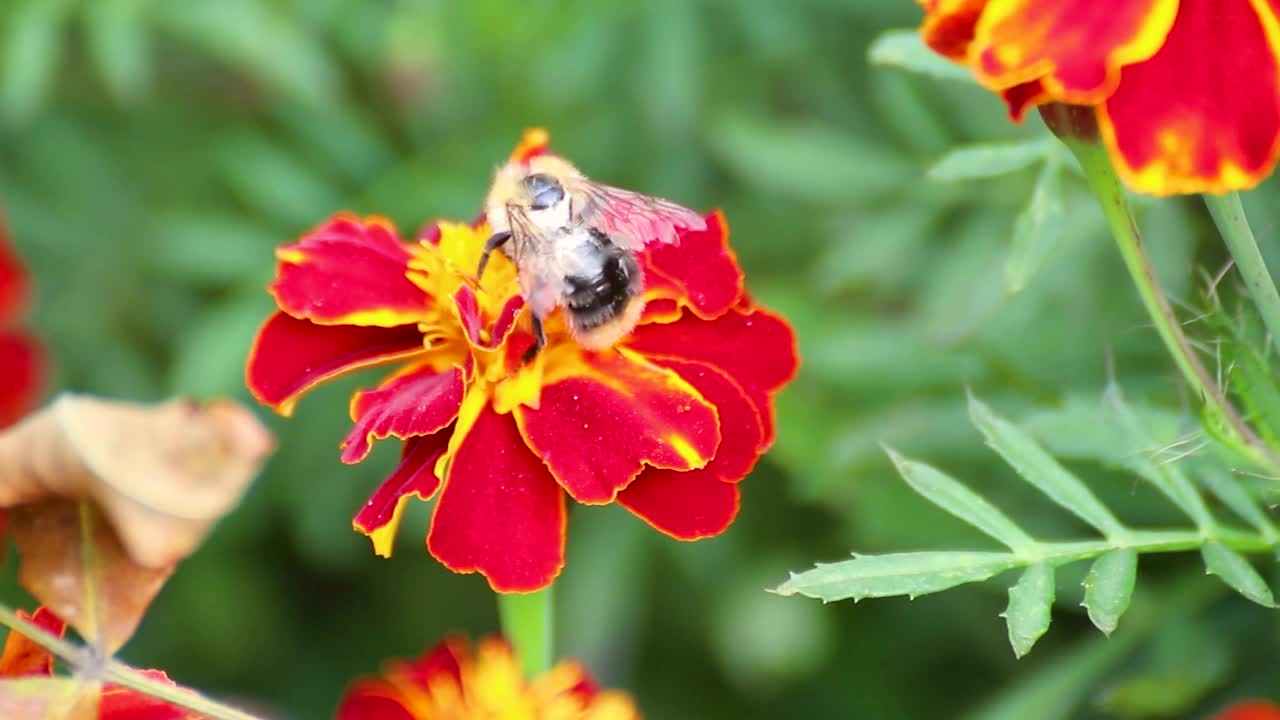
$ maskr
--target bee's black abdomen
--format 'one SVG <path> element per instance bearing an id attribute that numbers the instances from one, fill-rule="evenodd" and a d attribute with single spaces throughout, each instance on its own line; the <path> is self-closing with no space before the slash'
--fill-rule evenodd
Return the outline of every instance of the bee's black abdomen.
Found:
<path id="1" fill-rule="evenodd" d="M 573 316 L 576 325 L 583 330 L 589 330 L 604 324 L 620 313 L 627 304 L 635 286 L 634 279 L 638 273 L 638 267 L 633 257 L 613 243 L 604 233 L 592 227 L 590 232 L 600 245 L 600 271 L 592 276 L 569 276 L 565 278 L 569 291 L 565 297 L 566 308 Z"/>

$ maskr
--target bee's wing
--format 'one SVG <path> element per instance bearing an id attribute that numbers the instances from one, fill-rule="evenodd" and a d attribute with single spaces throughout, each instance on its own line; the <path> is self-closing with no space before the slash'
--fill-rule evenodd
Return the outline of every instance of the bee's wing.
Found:
<path id="1" fill-rule="evenodd" d="M 677 242 L 677 229 L 700 231 L 706 228 L 705 218 L 693 210 L 663 199 L 592 182 L 583 178 L 576 186 L 580 206 L 578 217 L 608 234 L 619 244 L 630 250 L 639 250 L 648 244 Z"/>
<path id="2" fill-rule="evenodd" d="M 555 254 L 552 245 L 554 241 L 539 225 L 528 218 L 523 209 L 518 206 L 509 206 L 507 214 L 511 226 L 513 250 L 512 258 L 517 268 L 522 295 L 536 317 L 544 318 L 561 303 L 561 299 L 566 291 L 563 273 L 556 266 Z"/>

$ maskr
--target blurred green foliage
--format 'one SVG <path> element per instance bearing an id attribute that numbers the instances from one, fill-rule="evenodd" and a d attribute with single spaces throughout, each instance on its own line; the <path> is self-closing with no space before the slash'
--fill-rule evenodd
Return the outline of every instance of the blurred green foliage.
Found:
<path id="1" fill-rule="evenodd" d="M 1055 411 L 1074 400 L 1097 401 L 1111 378 L 1135 401 L 1164 410 L 1180 433 L 1196 431 L 1172 369 L 1144 315 L 1092 202 L 1064 156 L 1024 163 L 1018 148 L 1046 137 L 1038 121 L 1010 126 L 997 100 L 974 86 L 867 65 L 866 49 L 879 32 L 918 21 L 915 4 L 825 0 L 655 0 L 645 3 L 574 0 L 10 0 L 0 4 L 0 202 L 39 286 L 33 321 L 58 362 L 51 391 L 66 388 L 144 400 L 182 393 L 247 398 L 241 368 L 256 327 L 271 308 L 272 250 L 341 208 L 390 216 L 406 232 L 435 217 L 472 218 L 492 172 L 527 125 L 548 126 L 557 149 L 601 180 L 726 211 L 753 293 L 794 320 L 806 366 L 779 404 L 779 445 L 746 483 L 741 519 L 723 538 L 688 545 L 662 538 L 617 508 L 574 508 L 559 608 L 562 653 L 581 657 L 605 683 L 631 690 L 649 718 L 903 717 L 1144 718 L 1203 714 L 1240 694 L 1280 696 L 1280 630 L 1274 614 L 1226 592 L 1193 557 L 1147 557 L 1127 619 L 1109 641 L 1093 630 L 1080 604 L 1082 573 L 1059 572 L 1054 628 L 1023 661 L 1014 659 L 1003 629 L 1004 582 L 919 599 L 825 605 L 762 593 L 791 570 L 861 552 L 924 548 L 992 549 L 990 541 L 918 497 L 896 475 L 880 443 L 958 476 L 1044 538 L 1079 538 L 1086 528 L 1010 477 L 966 419 L 965 387 L 1031 428 L 1055 452 L 1074 443 Z M 326 717 L 348 680 L 392 656 L 413 656 L 451 629 L 477 634 L 497 629 L 493 601 L 482 579 L 450 575 L 421 550 L 428 509 L 413 507 L 395 558 L 378 560 L 348 520 L 396 456 L 388 446 L 357 467 L 337 463 L 349 390 L 377 379 L 367 374 L 315 392 L 290 420 L 271 419 L 281 449 L 241 508 L 173 578 L 123 656 L 132 663 L 166 668 L 178 680 L 284 718 Z M 1141 219 L 1162 278 L 1174 298 L 1191 303 L 1225 259 L 1202 207 L 1193 200 L 1145 202 Z M 1152 489 L 1083 452 L 1070 465 L 1126 522 L 1176 524 L 1177 512 Z M 961 144 L 1020 171 L 958 183 L 936 161 Z M 1245 199 L 1273 267 L 1277 267 L 1278 191 L 1271 182 Z M 1267 360 L 1241 356 L 1264 379 Z"/>

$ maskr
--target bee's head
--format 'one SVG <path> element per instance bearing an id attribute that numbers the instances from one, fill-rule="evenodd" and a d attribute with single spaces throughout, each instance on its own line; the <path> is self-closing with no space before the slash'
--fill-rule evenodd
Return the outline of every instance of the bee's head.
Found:
<path id="1" fill-rule="evenodd" d="M 544 210 L 559 204 L 565 198 L 565 190 L 561 183 L 550 175 L 543 173 L 535 173 L 528 176 L 522 181 L 530 199 L 530 209 L 535 210 Z"/>

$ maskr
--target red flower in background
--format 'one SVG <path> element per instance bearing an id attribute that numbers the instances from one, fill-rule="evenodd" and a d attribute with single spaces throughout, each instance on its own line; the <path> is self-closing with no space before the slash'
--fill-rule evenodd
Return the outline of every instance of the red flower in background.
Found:
<path id="1" fill-rule="evenodd" d="M 509 644 L 497 637 L 481 639 L 474 651 L 464 639 L 450 637 L 414 661 L 392 661 L 380 677 L 357 680 L 348 691 L 337 710 L 336 720 L 639 720 L 640 716 L 628 695 L 615 691 L 601 691 L 584 668 L 572 661 L 562 662 L 540 677 L 526 680 Z"/>
<path id="2" fill-rule="evenodd" d="M 5 682 L 30 677 L 53 677 L 54 658 L 48 651 L 25 636 L 11 630 L 0 654 L 0 718 L 46 717 L 52 707 L 62 707 L 59 703 L 76 699 L 76 693 L 66 694 L 66 690 L 54 690 L 51 697 L 40 697 L 34 689 L 20 690 L 10 694 L 4 686 Z M 103 685 L 98 699 L 98 720 L 201 720 L 203 716 L 133 690 L 112 684 Z M 46 608 L 40 606 L 31 616 L 19 609 L 16 613 L 44 630 L 60 637 L 65 635 L 67 624 Z M 142 674 L 150 679 L 173 685 L 165 672 L 157 670 L 143 670 Z M 66 677 L 68 683 L 79 682 Z M 32 710 L 39 714 L 31 715 Z"/>
<path id="3" fill-rule="evenodd" d="M 0 427 L 11 425 L 30 411 L 35 405 L 39 397 L 42 378 L 43 356 L 39 346 L 31 336 L 19 327 L 23 317 L 29 286 L 28 275 L 9 246 L 2 216 L 0 218 Z"/>
<path id="4" fill-rule="evenodd" d="M 727 243 L 728 227 L 719 213 L 708 216 L 706 230 L 680 233 L 680 242 L 644 254 L 647 306 L 637 329 L 611 349 L 589 353 L 574 342 L 558 312 L 546 321 L 547 346 L 526 366 L 520 356 L 533 343 L 513 264 L 496 253 L 480 286 L 473 277 L 488 228 L 439 222 L 414 243 L 404 243 L 387 220 L 339 215 L 277 253 L 280 262 L 270 290 L 280 308 L 262 327 L 248 362 L 246 382 L 257 398 L 287 415 L 303 392 L 346 371 L 394 361 L 401 366 L 375 389 L 357 392 L 349 406 L 355 426 L 341 446 L 344 463 L 365 459 L 375 438 L 405 439 L 400 465 L 355 517 L 354 527 L 372 538 L 376 552 L 388 556 L 407 499 L 439 496 L 426 544 L 432 554 L 455 572 L 481 572 L 496 591 L 532 591 L 549 585 L 565 563 L 566 494 L 584 505 L 617 502 L 656 528 L 678 539 L 691 540 L 721 533 L 737 515 L 740 481 L 774 440 L 772 394 L 793 376 L 797 363 L 794 334 L 782 319 L 754 306 L 743 289 L 743 273 Z M 546 151 L 546 133 L 532 131 L 512 157 L 518 161 Z"/>
<path id="5" fill-rule="evenodd" d="M 1003 96 L 1015 121 L 1035 105 L 1052 102 L 1094 107 L 1102 138 L 1120 175 L 1135 191 L 1156 195 L 1226 191 L 1251 188 L 1271 173 L 1280 154 L 1280 30 L 1276 3 L 1259 0 L 1124 0 L 1104 3 L 1087 0 L 921 0 L 926 13 L 921 30 L 925 43 L 937 52 L 969 67 L 981 84 Z"/>
<path id="6" fill-rule="evenodd" d="M 1280 720 L 1280 707 L 1272 702 L 1264 700 L 1246 700 L 1237 702 L 1229 706 L 1214 716 L 1209 720 Z"/>

